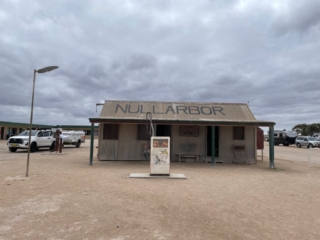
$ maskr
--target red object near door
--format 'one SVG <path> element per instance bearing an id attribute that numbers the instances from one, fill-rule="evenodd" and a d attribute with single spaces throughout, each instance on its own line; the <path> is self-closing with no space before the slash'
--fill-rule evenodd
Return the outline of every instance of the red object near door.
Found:
<path id="1" fill-rule="evenodd" d="M 263 132 L 264 133 L 262 129 L 258 128 L 257 129 L 257 149 L 264 149 L 264 136 Z"/>

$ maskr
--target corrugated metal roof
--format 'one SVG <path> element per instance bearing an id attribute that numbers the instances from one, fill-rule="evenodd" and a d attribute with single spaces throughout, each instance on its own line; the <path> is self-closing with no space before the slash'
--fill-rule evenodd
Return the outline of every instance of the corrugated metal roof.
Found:
<path id="1" fill-rule="evenodd" d="M 126 101 L 105 101 L 99 118 L 90 118 L 90 122 L 105 122 L 109 121 L 112 122 L 116 120 L 123 122 L 136 122 L 145 121 L 147 112 L 152 112 L 152 120 L 155 122 L 177 122 L 204 123 L 208 122 L 231 123 L 235 123 L 239 124 L 240 122 L 248 124 L 253 123 L 257 124 L 258 122 L 264 125 L 273 125 L 273 122 L 263 121 L 256 120 L 249 107 L 247 104 L 239 103 L 207 103 L 185 102 L 160 102 Z"/>

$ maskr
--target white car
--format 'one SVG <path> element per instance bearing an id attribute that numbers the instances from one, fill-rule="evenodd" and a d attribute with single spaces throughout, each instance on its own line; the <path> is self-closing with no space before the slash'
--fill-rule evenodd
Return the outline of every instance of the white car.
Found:
<path id="1" fill-rule="evenodd" d="M 30 152 L 34 152 L 36 151 L 40 148 L 48 148 L 52 151 L 55 147 L 55 138 L 53 138 L 53 135 L 51 130 L 45 131 L 47 130 L 31 130 L 31 141 Z M 16 152 L 18 148 L 19 149 L 23 149 L 27 150 L 29 146 L 29 130 L 25 130 L 19 134 L 8 139 L 7 144 L 10 152 Z"/>

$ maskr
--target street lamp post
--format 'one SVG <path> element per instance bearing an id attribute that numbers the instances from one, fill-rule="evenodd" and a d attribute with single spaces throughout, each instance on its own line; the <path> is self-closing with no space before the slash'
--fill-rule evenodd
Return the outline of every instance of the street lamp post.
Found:
<path id="1" fill-rule="evenodd" d="M 34 97 L 35 83 L 36 77 L 36 73 L 43 73 L 48 72 L 54 70 L 58 68 L 58 66 L 51 66 L 36 70 L 35 68 L 34 73 L 33 83 L 32 98 L 31 106 L 30 123 L 29 134 L 28 149 L 27 162 L 26 177 L 28 177 L 29 167 L 30 147 L 31 149 L 31 137 L 32 125 L 33 115 Z"/>

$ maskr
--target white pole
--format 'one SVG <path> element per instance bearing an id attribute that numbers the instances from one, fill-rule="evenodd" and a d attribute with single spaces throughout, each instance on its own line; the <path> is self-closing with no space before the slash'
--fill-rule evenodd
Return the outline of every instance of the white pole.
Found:
<path id="1" fill-rule="evenodd" d="M 308 152 L 308 159 L 309 167 L 311 167 L 311 162 L 310 155 L 310 151 L 311 147 L 309 147 Z"/>

